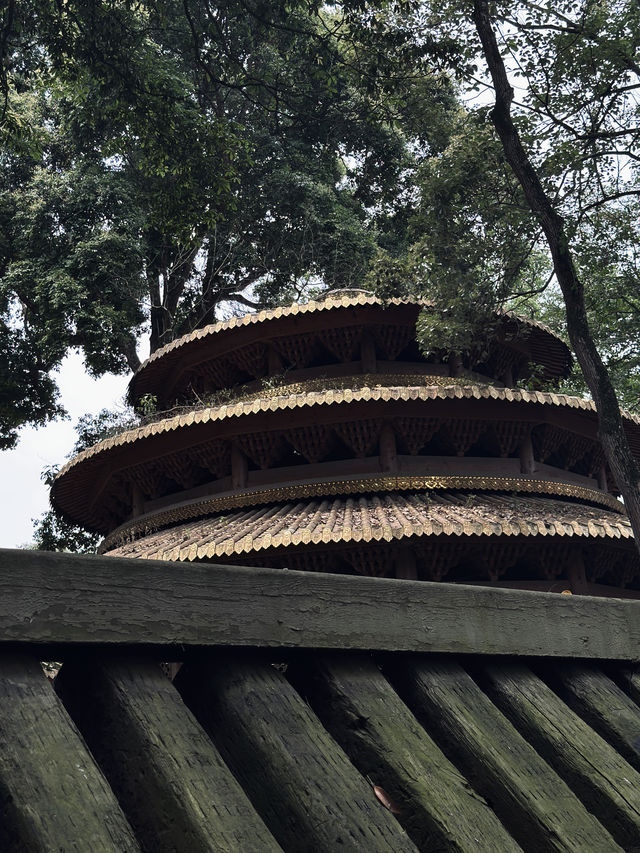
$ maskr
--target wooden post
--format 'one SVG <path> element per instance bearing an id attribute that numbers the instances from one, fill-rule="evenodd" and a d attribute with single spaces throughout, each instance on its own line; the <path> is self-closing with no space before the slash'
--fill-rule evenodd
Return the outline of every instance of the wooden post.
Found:
<path id="1" fill-rule="evenodd" d="M 288 669 L 287 676 L 307 699 L 326 727 L 362 774 L 383 788 L 396 806 L 396 815 L 420 850 L 446 850 L 461 853 L 493 853 L 497 851 L 514 853 L 520 849 L 492 811 L 419 724 L 369 656 L 355 657 L 337 655 L 314 659 Z"/>
<path id="2" fill-rule="evenodd" d="M 402 548 L 397 550 L 395 561 L 395 575 L 397 579 L 410 580 L 418 580 L 417 567 L 414 551 L 410 548 Z"/>
<path id="3" fill-rule="evenodd" d="M 268 369 L 268 375 L 273 376 L 281 374 L 284 370 L 284 366 L 281 355 L 273 346 L 269 346 L 267 351 Z"/>
<path id="4" fill-rule="evenodd" d="M 512 726 L 477 684 L 456 661 L 405 658 L 388 671 L 392 682 L 411 711 L 439 741 L 450 746 L 448 756 L 467 779 L 473 779 L 476 791 L 490 802 L 493 810 L 523 849 L 532 851 L 587 850 L 617 850 L 612 838 L 574 794 L 573 785 L 567 785 L 522 735 L 522 726 Z M 539 716 L 547 709 L 543 701 L 535 706 Z M 493 849 L 504 849 L 497 839 Z M 558 751 L 571 751 L 558 743 Z M 503 663 L 495 667 L 500 674 Z"/>
<path id="5" fill-rule="evenodd" d="M 280 853 L 280 849 L 208 737 L 185 706 L 174 686 L 153 662 L 93 658 L 66 661 L 55 687 L 109 781 L 144 850 L 168 853 L 172 851 L 260 851 Z M 103 849 L 86 845 L 83 850 Z"/>
<path id="6" fill-rule="evenodd" d="M 248 460 L 246 456 L 238 446 L 233 443 L 231 451 L 231 476 L 233 489 L 243 489 L 247 487 L 248 479 Z"/>
<path id="7" fill-rule="evenodd" d="M 609 492 L 608 483 L 606 469 L 606 465 L 604 464 L 600 466 L 597 477 L 598 483 L 598 487 L 605 492 Z"/>
<path id="8" fill-rule="evenodd" d="M 365 331 L 363 334 L 361 342 L 361 353 L 362 371 L 364 374 L 375 373 L 377 372 L 377 361 L 374 341 L 369 333 Z"/>
<path id="9" fill-rule="evenodd" d="M 178 688 L 220 751 L 224 760 L 277 840 L 285 851 L 342 851 L 348 853 L 363 851 L 392 851 L 399 853 L 418 852 L 389 810 L 381 807 L 367 782 L 350 762 L 344 752 L 325 730 L 316 716 L 283 675 L 267 662 L 254 660 L 249 656 L 220 655 L 210 662 L 183 666 L 176 680 Z"/>
<path id="10" fill-rule="evenodd" d="M 530 431 L 524 438 L 520 446 L 520 455 L 521 473 L 527 475 L 532 475 L 535 471 L 535 459 L 531 435 Z"/>
<path id="11" fill-rule="evenodd" d="M 100 851 L 104 853 L 139 853 L 140 848 L 115 796 L 44 674 L 37 658 L 3 654 L 0 658 L 0 787 L 3 793 L 0 808 L 0 849 L 8 851 Z"/>
<path id="12" fill-rule="evenodd" d="M 452 377 L 457 377 L 461 375 L 463 370 L 463 364 L 461 355 L 457 353 L 452 353 L 449 358 L 449 375 Z"/>
<path id="13" fill-rule="evenodd" d="M 583 557 L 581 551 L 575 551 L 571 554 L 568 566 L 568 578 L 571 591 L 575 594 L 588 594 L 588 589 L 587 585 L 586 572 Z"/>
<path id="14" fill-rule="evenodd" d="M 387 472 L 394 472 L 398 471 L 396 437 L 394 431 L 390 424 L 385 423 L 382 428 L 379 439 L 379 461 L 381 470 Z"/>
<path id="15" fill-rule="evenodd" d="M 588 810 L 611 834 L 624 851 L 636 849 L 640 831 L 640 774 L 579 716 L 569 708 L 543 680 L 520 663 L 490 662 L 482 665 L 483 687 L 493 701 L 541 757 L 563 778 Z M 572 839 L 576 849 L 613 849 L 603 840 L 597 843 L 589 835 L 595 827 L 574 819 L 573 827 L 580 825 L 585 835 L 584 840 Z M 562 812 L 568 816 L 563 802 Z"/>
<path id="16" fill-rule="evenodd" d="M 144 513 L 144 495 L 139 485 L 135 483 L 131 483 L 132 501 L 132 515 L 134 518 Z"/>

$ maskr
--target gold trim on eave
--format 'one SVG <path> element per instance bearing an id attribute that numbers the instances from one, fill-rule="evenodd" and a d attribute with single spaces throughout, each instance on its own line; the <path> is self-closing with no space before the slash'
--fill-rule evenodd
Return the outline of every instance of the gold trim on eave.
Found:
<path id="1" fill-rule="evenodd" d="M 397 298 L 381 300 L 372 293 L 364 291 L 355 291 L 340 296 L 329 294 L 323 299 L 306 303 L 294 303 L 290 305 L 246 314 L 240 317 L 235 317 L 200 328 L 171 342 L 150 355 L 140 367 L 133 378 L 135 380 L 146 370 L 147 366 L 175 350 L 198 340 L 233 329 L 262 323 L 269 320 L 309 313 L 315 313 L 340 308 L 348 308 L 372 305 L 383 307 L 388 306 L 413 305 L 420 309 L 433 306 L 428 300 Z M 564 341 L 549 327 L 538 321 L 521 316 L 513 312 L 503 311 L 496 314 L 521 323 L 526 326 L 546 333 L 568 350 Z"/>
<path id="2" fill-rule="evenodd" d="M 83 451 L 67 463 L 56 476 L 55 481 L 60 480 L 72 468 L 88 459 L 117 447 L 143 440 L 151 436 L 169 432 L 195 424 L 220 421 L 270 411 L 283 411 L 314 406 L 367 401 L 418 401 L 453 399 L 478 399 L 558 406 L 593 413 L 597 412 L 593 401 L 567 395 L 555 393 L 469 384 L 463 386 L 448 384 L 444 387 L 432 385 L 358 387 L 357 377 L 348 388 L 269 396 L 260 396 L 209 408 L 200 409 L 133 429 L 102 441 Z M 640 417 L 623 412 L 625 419 L 636 425 L 640 424 Z"/>
<path id="3" fill-rule="evenodd" d="M 264 506 L 189 522 L 131 541 L 122 533 L 117 543 L 111 542 L 111 555 L 170 560 L 189 560 L 247 556 L 291 548 L 325 548 L 334 544 L 356 545 L 374 542 L 390 542 L 412 538 L 449 536 L 524 537 L 575 537 L 599 540 L 631 540 L 633 535 L 628 520 L 596 508 L 554 500 L 550 509 L 549 499 L 527 496 L 516 499 L 503 495 L 472 495 L 448 492 L 437 494 L 396 494 L 327 498 L 287 503 L 277 507 Z"/>
<path id="4" fill-rule="evenodd" d="M 365 494 L 373 492 L 461 490 L 491 491 L 549 495 L 576 498 L 589 501 L 623 515 L 625 507 L 612 496 L 603 492 L 575 485 L 523 478 L 471 476 L 381 476 L 374 478 L 301 484 L 295 484 L 215 498 L 210 498 L 185 505 L 171 508 L 127 523 L 114 530 L 103 541 L 99 551 L 104 552 L 114 543 L 125 538 L 141 536 L 170 525 L 195 519 L 218 512 L 315 497 L 333 497 L 341 495 Z"/>

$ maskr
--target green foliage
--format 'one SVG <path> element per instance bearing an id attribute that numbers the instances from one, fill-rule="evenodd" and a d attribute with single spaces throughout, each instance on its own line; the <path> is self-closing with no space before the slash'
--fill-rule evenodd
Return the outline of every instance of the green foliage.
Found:
<path id="1" fill-rule="evenodd" d="M 55 509 L 51 508 L 37 519 L 33 519 L 34 527 L 34 546 L 40 550 L 61 551 L 69 551 L 79 553 L 94 553 L 102 537 L 97 534 L 89 533 L 69 520 Z M 104 409 L 96 415 L 87 414 L 79 418 L 75 428 L 77 437 L 73 448 L 68 458 L 72 457 L 98 442 L 124 430 L 139 425 L 140 419 L 133 410 L 126 408 L 120 411 L 112 411 Z M 43 470 L 42 479 L 50 487 L 59 469 L 54 466 Z"/>
<path id="2" fill-rule="evenodd" d="M 412 293 L 425 297 L 434 308 L 421 314 L 417 332 L 426 351 L 439 349 L 461 353 L 484 350 L 496 327 L 496 310 L 515 307 L 519 302 L 544 289 L 549 271 L 549 260 L 539 249 L 537 230 L 529 215 L 520 190 L 505 161 L 501 148 L 483 111 L 470 112 L 459 109 L 451 120 L 448 145 L 435 156 L 425 157 L 416 172 L 419 200 L 407 225 L 407 248 L 398 257 L 380 251 L 366 281 L 382 297 Z"/>
<path id="3" fill-rule="evenodd" d="M 19 428 L 26 423 L 36 425 L 42 424 L 52 417 L 62 415 L 63 411 L 58 402 L 58 395 L 56 387 L 40 357 L 37 345 L 22 329 L 14 328 L 9 324 L 0 326 L 0 450 L 12 447 L 16 443 Z M 9 318 L 13 315 L 13 310 L 9 310 Z"/>
<path id="4" fill-rule="evenodd" d="M 512 114 L 531 163 L 562 219 L 584 289 L 591 331 L 625 406 L 637 409 L 640 372 L 640 316 L 636 299 L 640 234 L 639 156 L 640 132 L 640 63 L 640 14 L 637 4 L 568 0 L 554 5 L 525 1 L 492 4 L 491 13 L 515 91 Z M 475 92 L 481 105 L 466 113 L 461 111 L 446 144 L 434 157 L 426 156 L 415 180 L 421 197 L 417 212 L 408 218 L 402 264 L 408 263 L 394 289 L 387 258 L 378 256 L 370 281 L 387 297 L 410 286 L 444 310 L 444 322 L 426 313 L 420 325 L 426 347 L 439 341 L 445 349 L 461 351 L 491 331 L 489 319 L 495 309 L 510 308 L 540 317 L 563 334 L 566 328 L 565 308 L 555 288 L 548 248 L 507 165 L 492 128 L 491 109 L 494 99 L 472 17 L 472 3 L 453 1 L 421 4 L 420 11 L 437 63 L 457 79 L 468 100 Z M 584 380 L 575 373 L 566 387 L 581 394 L 585 389 Z M 380 10 L 374 2 L 367 9 Z"/>
<path id="5" fill-rule="evenodd" d="M 427 46 L 407 37 L 418 30 L 414 19 L 407 24 L 390 8 L 377 14 L 373 30 L 362 13 L 295 2 L 284 5 L 269 0 L 256 7 L 234 0 L 212 5 L 202 0 L 68 0 L 12 0 L 4 21 L 0 85 L 6 98 L 0 119 L 4 145 L 0 154 L 0 320 L 26 342 L 14 352 L 26 359 L 22 373 L 42 383 L 40 407 L 32 407 L 32 422 L 56 416 L 54 382 L 47 378 L 69 347 L 80 348 L 92 373 L 137 369 L 136 336 L 148 331 L 152 351 L 194 328 L 213 321 L 220 305 L 259 307 L 297 298 L 310 287 L 342 287 L 360 284 L 378 248 L 398 254 L 414 204 L 413 178 L 422 152 L 437 153 L 447 143 L 449 114 L 455 109 L 455 93 L 446 75 L 430 71 Z M 25 420 L 25 413 L 16 411 L 15 427 Z"/>

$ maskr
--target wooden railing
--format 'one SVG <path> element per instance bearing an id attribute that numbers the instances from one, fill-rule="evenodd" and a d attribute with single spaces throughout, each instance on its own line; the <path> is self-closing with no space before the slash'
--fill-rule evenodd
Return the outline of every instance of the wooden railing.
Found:
<path id="1" fill-rule="evenodd" d="M 224 646 L 303 648 L 610 659 L 634 661 L 640 659 L 640 601 L 589 597 L 452 584 L 382 579 L 259 568 L 128 559 L 0 549 L 0 644 L 55 649 L 58 654 L 66 647 L 101 645 L 156 648 L 167 660 L 180 659 L 190 648 Z"/>

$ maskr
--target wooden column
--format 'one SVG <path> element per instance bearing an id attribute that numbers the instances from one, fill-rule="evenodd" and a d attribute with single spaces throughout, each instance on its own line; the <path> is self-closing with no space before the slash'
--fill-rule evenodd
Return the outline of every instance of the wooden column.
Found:
<path id="1" fill-rule="evenodd" d="M 269 346 L 267 351 L 268 371 L 268 376 L 273 376 L 281 374 L 284 370 L 284 366 L 281 355 L 273 346 Z"/>
<path id="2" fill-rule="evenodd" d="M 66 661 L 56 682 L 56 689 L 105 774 L 144 850 L 156 853 L 176 853 L 180 851 L 263 851 L 267 853 L 280 853 L 280 849 L 208 737 L 187 708 L 173 685 L 153 662 L 127 659 L 112 660 L 94 658 Z M 87 845 L 83 850 L 102 850 L 97 846 Z"/>
<path id="3" fill-rule="evenodd" d="M 544 681 L 522 664 L 511 662 L 497 664 L 491 662 L 482 666 L 483 687 L 491 698 L 535 750 L 565 781 L 592 815 L 606 828 L 625 852 L 636 849 L 640 832 L 640 774 L 629 764 L 579 716 L 568 707 Z M 595 842 L 594 824 L 590 828 L 583 815 L 582 821 L 571 820 L 574 829 L 580 826 L 585 837 L 573 836 L 571 846 L 587 850 L 614 849 L 605 839 Z M 563 800 L 556 799 L 557 808 L 561 802 L 565 819 L 570 817 Z"/>
<path id="4" fill-rule="evenodd" d="M 606 470 L 606 466 L 604 463 L 600 468 L 598 472 L 597 478 L 598 482 L 598 487 L 605 492 L 609 492 L 608 484 L 608 480 Z"/>
<path id="5" fill-rule="evenodd" d="M 132 515 L 134 518 L 144 513 L 144 495 L 140 487 L 136 483 L 132 483 L 131 487 L 132 497 Z"/>
<path id="6" fill-rule="evenodd" d="M 418 580 L 417 567 L 414 551 L 410 548 L 402 548 L 397 551 L 395 559 L 395 575 L 397 579 L 410 580 Z"/>
<path id="7" fill-rule="evenodd" d="M 379 454 L 380 470 L 388 472 L 397 472 L 398 468 L 396 439 L 394 431 L 390 424 L 385 423 L 382 428 L 379 439 Z"/>
<path id="8" fill-rule="evenodd" d="M 457 663 L 444 660 L 404 659 L 389 674 L 399 694 L 428 731 L 450 747 L 448 756 L 481 796 L 489 800 L 494 811 L 522 848 L 529 851 L 590 850 L 615 851 L 616 847 L 611 837 L 573 792 L 575 788 L 566 784 L 523 736 L 522 727 L 512 725 L 465 670 Z M 544 702 L 531 703 L 540 716 L 547 710 Z M 573 751 L 559 742 L 556 747 L 559 753 Z M 494 849 L 502 850 L 501 842 L 495 840 Z M 495 667 L 500 676 L 503 669 L 501 664 Z"/>
<path id="9" fill-rule="evenodd" d="M 377 372 L 377 361 L 374 341 L 369 333 L 365 331 L 361 341 L 361 353 L 362 371 L 364 374 L 375 373 Z"/>
<path id="10" fill-rule="evenodd" d="M 256 661 L 250 656 L 224 654 L 200 664 L 184 664 L 175 682 L 220 751 L 225 762 L 248 795 L 255 808 L 285 851 L 340 851 L 347 853 L 366 851 L 393 851 L 397 853 L 418 852 L 390 811 L 381 806 L 369 784 L 352 765 L 339 745 L 331 738 L 307 704 L 281 673 L 265 661 Z M 263 850 L 258 844 L 252 850 Z"/>
<path id="11" fill-rule="evenodd" d="M 243 489 L 247 487 L 248 479 L 248 461 L 246 456 L 238 446 L 233 443 L 231 451 L 231 477 L 233 489 Z"/>
<path id="12" fill-rule="evenodd" d="M 459 853 L 507 853 L 521 850 L 493 812 L 419 724 L 369 656 L 355 657 L 336 655 L 316 659 L 288 669 L 287 673 L 320 717 L 323 723 L 363 775 L 383 788 L 396 806 L 396 815 L 420 850 L 455 851 Z"/>
<path id="13" fill-rule="evenodd" d="M 2 654 L 0 658 L 0 787 L 2 794 L 0 805 L 0 848 L 4 851 L 39 853 L 47 851 L 100 851 L 104 853 L 139 853 L 140 848 L 115 796 L 44 674 L 38 660 L 21 655 Z"/>
<path id="14" fill-rule="evenodd" d="M 532 475 L 535 471 L 535 459 L 531 435 L 530 431 L 523 440 L 520 446 L 520 453 L 521 473 L 527 475 Z"/>
<path id="15" fill-rule="evenodd" d="M 583 557 L 581 551 L 575 551 L 570 557 L 567 573 L 571 591 L 575 594 L 588 594 L 588 590 L 585 567 Z"/>

